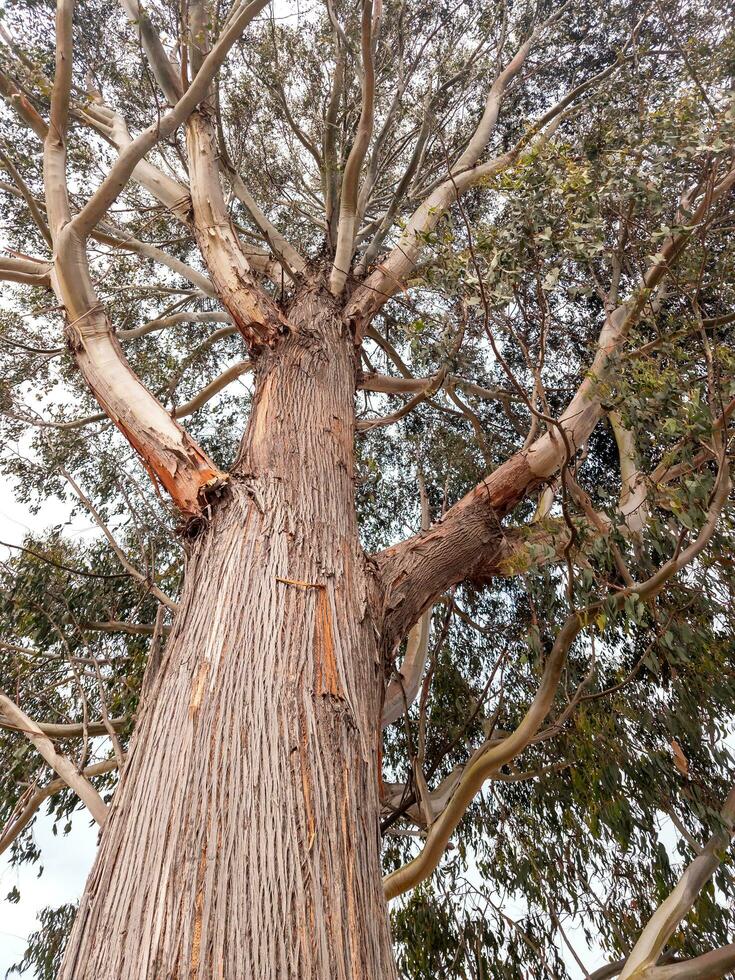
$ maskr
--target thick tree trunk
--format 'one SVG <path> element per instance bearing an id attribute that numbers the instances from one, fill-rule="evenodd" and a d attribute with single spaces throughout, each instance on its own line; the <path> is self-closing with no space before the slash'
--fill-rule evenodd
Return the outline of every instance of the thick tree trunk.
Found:
<path id="1" fill-rule="evenodd" d="M 296 331 L 260 360 L 255 407 L 227 495 L 192 548 L 181 606 L 155 685 L 142 712 L 128 761 L 81 904 L 60 975 L 63 980 L 190 978 L 329 980 L 336 978 L 387 980 L 396 976 L 380 874 L 378 824 L 381 683 L 374 580 L 358 541 L 353 495 L 353 347 L 328 296 L 315 290 L 301 296 L 288 317 Z"/>

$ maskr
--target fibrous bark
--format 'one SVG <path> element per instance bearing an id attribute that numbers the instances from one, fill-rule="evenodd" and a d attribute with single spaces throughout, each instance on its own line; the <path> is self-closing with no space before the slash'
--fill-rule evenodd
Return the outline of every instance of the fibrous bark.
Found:
<path id="1" fill-rule="evenodd" d="M 305 292 L 288 314 L 294 328 L 275 354 L 260 357 L 253 414 L 231 482 L 208 527 L 192 545 L 181 608 L 154 685 L 145 705 L 61 970 L 61 980 L 104 980 L 115 977 L 268 978 L 392 978 L 395 974 L 379 861 L 379 739 L 382 683 L 373 574 L 357 538 L 352 473 L 354 350 L 326 293 Z"/>

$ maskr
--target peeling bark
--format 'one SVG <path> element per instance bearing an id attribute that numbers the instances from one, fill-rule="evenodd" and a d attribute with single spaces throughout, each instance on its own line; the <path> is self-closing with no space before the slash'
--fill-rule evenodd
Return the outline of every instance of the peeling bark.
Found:
<path id="1" fill-rule="evenodd" d="M 84 247 L 73 235 L 67 235 L 63 247 L 57 256 L 52 281 L 56 294 L 67 312 L 66 337 L 74 358 L 92 393 L 104 412 L 115 424 L 142 459 L 152 479 L 166 489 L 184 516 L 193 516 L 201 512 L 207 488 L 224 478 L 215 465 L 147 389 L 131 369 L 89 282 Z"/>

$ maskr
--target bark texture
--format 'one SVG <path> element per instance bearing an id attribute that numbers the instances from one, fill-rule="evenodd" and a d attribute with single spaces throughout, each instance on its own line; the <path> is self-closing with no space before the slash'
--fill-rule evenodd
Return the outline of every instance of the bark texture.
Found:
<path id="1" fill-rule="evenodd" d="M 379 739 L 382 690 L 374 579 L 358 540 L 352 493 L 354 348 L 326 291 L 303 292 L 288 317 L 294 328 L 275 354 L 265 352 L 259 362 L 255 404 L 238 463 L 209 527 L 193 544 L 180 611 L 151 695 L 143 708 L 121 785 L 116 794 L 60 974 L 62 980 L 111 980 L 119 978 L 268 978 L 389 980 L 396 976 L 379 865 Z"/>

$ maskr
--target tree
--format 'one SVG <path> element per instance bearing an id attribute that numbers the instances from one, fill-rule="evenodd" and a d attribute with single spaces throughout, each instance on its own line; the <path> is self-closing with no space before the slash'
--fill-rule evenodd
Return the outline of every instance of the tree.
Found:
<path id="1" fill-rule="evenodd" d="M 98 540 L 76 546 L 58 527 L 30 538 L 2 567 L 3 846 L 15 861 L 39 860 L 30 828 L 42 804 L 66 820 L 82 801 L 100 828 L 100 849 L 60 962 L 71 910 L 49 911 L 26 956 L 40 975 L 70 978 L 560 976 L 577 951 L 564 926 L 572 920 L 615 961 L 596 976 L 723 977 L 733 966 L 731 878 L 722 863 L 733 828 L 732 766 L 724 738 L 735 708 L 730 424 L 733 402 L 733 41 L 726 4 L 564 4 L 331 2 L 301 12 L 262 0 L 144 4 L 138 0 L 18 0 L 3 16 L 0 78 L 6 245 L 0 275 L 8 283 L 2 321 L 4 468 L 31 506 L 52 495 L 71 500 L 101 528 Z M 682 868 L 671 865 L 659 828 L 664 813 L 681 835 Z"/>

